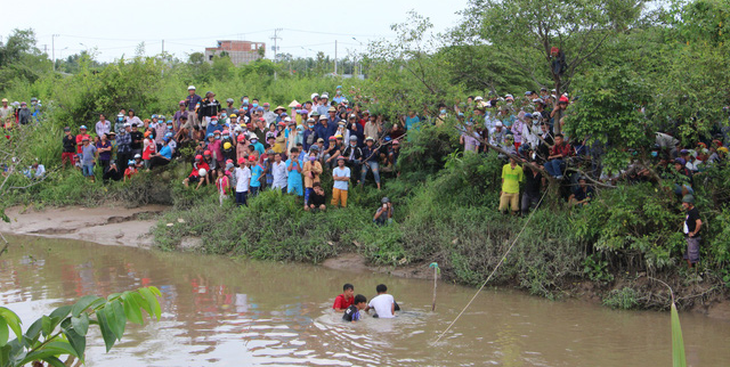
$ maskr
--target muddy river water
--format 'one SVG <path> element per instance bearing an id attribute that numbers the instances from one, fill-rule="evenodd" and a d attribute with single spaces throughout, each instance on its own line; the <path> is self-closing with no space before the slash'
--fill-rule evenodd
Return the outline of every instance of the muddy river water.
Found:
<path id="1" fill-rule="evenodd" d="M 89 294 L 104 295 L 152 284 L 162 290 L 162 320 L 139 326 L 130 324 L 123 339 L 107 355 L 98 332 L 90 337 L 87 358 L 87 366 L 288 366 L 293 365 L 352 366 L 671 366 L 670 318 L 668 313 L 615 311 L 581 301 L 552 301 L 504 290 L 485 290 L 439 345 L 433 343 L 471 297 L 475 289 L 444 283 L 438 285 L 437 312 L 431 312 L 432 281 L 395 278 L 384 274 L 353 273 L 306 265 L 236 260 L 222 257 L 162 252 L 33 237 L 13 237 L 10 252 L 0 256 L 0 304 L 14 310 L 28 325 L 42 314 Z M 688 359 L 692 366 L 730 366 L 730 322 L 691 313 L 680 313 Z M 377 284 L 385 283 L 403 310 L 395 320 L 367 318 L 356 324 L 345 323 L 329 308 L 345 282 L 354 283 L 356 292 L 372 298 Z"/>

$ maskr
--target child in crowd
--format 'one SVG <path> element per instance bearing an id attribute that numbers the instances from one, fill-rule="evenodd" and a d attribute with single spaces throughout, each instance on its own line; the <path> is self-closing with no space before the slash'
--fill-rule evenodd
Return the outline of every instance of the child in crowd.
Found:
<path id="1" fill-rule="evenodd" d="M 228 199 L 229 179 L 225 174 L 223 169 L 217 170 L 216 188 L 219 194 L 219 198 L 220 206 L 222 207 L 224 201 Z"/>
<path id="2" fill-rule="evenodd" d="M 129 160 L 128 162 L 128 166 L 125 170 L 124 175 L 124 183 L 128 180 L 138 172 L 135 166 L 135 164 L 134 160 Z"/>

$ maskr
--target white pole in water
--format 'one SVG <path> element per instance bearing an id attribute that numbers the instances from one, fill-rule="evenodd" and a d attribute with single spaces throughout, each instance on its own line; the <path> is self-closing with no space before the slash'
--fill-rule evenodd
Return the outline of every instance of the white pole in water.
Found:
<path id="1" fill-rule="evenodd" d="M 428 266 L 434 269 L 434 276 L 433 293 L 432 308 L 432 312 L 435 311 L 436 305 L 436 296 L 437 282 L 439 270 L 438 264 L 434 262 Z"/>

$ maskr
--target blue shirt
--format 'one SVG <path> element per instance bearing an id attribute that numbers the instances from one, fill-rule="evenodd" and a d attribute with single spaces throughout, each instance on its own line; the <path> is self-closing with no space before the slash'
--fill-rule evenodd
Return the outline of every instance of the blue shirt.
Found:
<path id="1" fill-rule="evenodd" d="M 172 149 L 169 144 L 161 148 L 160 152 L 159 154 L 164 157 L 168 159 L 171 159 L 172 153 Z"/>
<path id="2" fill-rule="evenodd" d="M 218 122 L 217 121 L 214 125 L 211 120 L 211 122 L 207 124 L 206 131 L 206 137 L 207 135 L 208 134 L 213 133 L 217 130 L 222 132 L 224 130 L 224 126 Z"/>
<path id="3" fill-rule="evenodd" d="M 413 128 L 414 125 L 420 122 L 420 118 L 417 116 L 415 116 L 411 118 L 410 116 L 406 116 L 405 120 L 406 130 L 409 131 Z"/>
<path id="4" fill-rule="evenodd" d="M 256 150 L 261 155 L 265 154 L 265 149 L 263 145 L 263 144 L 258 141 L 254 144 L 255 151 Z"/>
<path id="5" fill-rule="evenodd" d="M 326 128 L 321 122 L 314 126 L 317 133 L 318 138 L 324 139 L 324 145 L 325 149 L 329 147 L 329 137 L 334 136 L 337 130 L 337 124 L 329 124 Z"/>
<path id="6" fill-rule="evenodd" d="M 189 96 L 186 98 L 186 102 L 188 111 L 194 111 L 197 104 L 201 102 L 202 101 L 202 97 L 196 94 L 193 94 L 193 96 Z"/>
<path id="7" fill-rule="evenodd" d="M 299 160 L 295 159 L 292 164 L 291 158 L 285 162 L 288 173 L 288 184 L 300 184 L 302 181 L 302 177 L 300 172 L 296 171 L 296 167 L 299 167 L 300 170 L 303 169 L 303 166 Z M 292 169 L 290 172 L 289 170 L 290 163 L 292 165 Z"/>
<path id="8" fill-rule="evenodd" d="M 262 167 L 258 164 L 257 164 L 250 169 L 252 173 L 250 186 L 253 187 L 260 187 L 261 184 L 260 179 L 264 171 Z"/>

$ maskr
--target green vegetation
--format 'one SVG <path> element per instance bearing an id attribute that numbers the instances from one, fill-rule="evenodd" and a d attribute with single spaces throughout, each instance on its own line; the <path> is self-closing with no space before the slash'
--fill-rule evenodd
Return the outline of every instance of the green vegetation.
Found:
<path id="1" fill-rule="evenodd" d="M 58 367 L 72 365 L 77 358 L 83 364 L 87 341 L 87 337 L 90 325 L 98 325 L 101 334 L 108 352 L 123 335 L 128 321 L 141 325 L 144 323 L 142 309 L 152 318 L 160 320 L 161 310 L 158 298 L 162 295 L 156 287 L 138 288 L 138 290 L 109 295 L 106 299 L 92 295 L 84 296 L 73 305 L 61 306 L 50 313 L 39 318 L 28 327 L 24 334 L 21 329 L 22 321 L 12 310 L 0 306 L 0 366 L 5 367 L 25 366 L 32 362 L 41 364 L 45 362 L 50 366 Z M 8 342 L 10 330 L 14 333 L 16 338 Z M 60 360 L 65 356 L 66 361 Z"/>
<path id="2" fill-rule="evenodd" d="M 545 86 L 578 97 L 567 113 L 565 129 L 569 136 L 603 148 L 603 160 L 572 168 L 587 173 L 592 163 L 614 171 L 640 162 L 656 169 L 650 155 L 655 131 L 672 132 L 687 148 L 727 132 L 727 117 L 722 108 L 730 103 L 725 87 L 730 83 L 730 60 L 730 44 L 722 27 L 729 22 L 730 4 L 712 0 L 676 1 L 665 7 L 646 9 L 646 1 L 591 0 L 554 6 L 545 2 L 474 0 L 464 12 L 464 23 L 446 35 L 431 35 L 431 22 L 413 12 L 406 23 L 394 26 L 396 40 L 375 42 L 360 62 L 366 81 L 323 76 L 332 64 L 322 55 L 315 60 L 259 61 L 235 68 L 226 57 L 216 58 L 211 66 L 195 55 L 185 62 L 163 55 L 151 58 L 135 57 L 104 65 L 95 62 L 91 53 L 68 59 L 69 76 L 53 73 L 33 44 L 32 32 L 16 31 L 2 47 L 0 62 L 0 92 L 14 100 L 43 99 L 45 116 L 39 124 L 12 131 L 0 155 L 3 164 L 16 156 L 23 166 L 36 157 L 51 171 L 47 179 L 35 185 L 20 175 L 13 175 L 0 186 L 4 206 L 16 204 L 51 205 L 98 205 L 110 200 L 136 205 L 158 203 L 174 205 L 154 230 L 159 247 L 168 250 L 179 249 L 185 237 L 201 238 L 197 251 L 274 260 L 318 262 L 344 252 L 359 252 L 375 265 L 412 266 L 437 261 L 445 276 L 465 284 L 481 284 L 525 222 L 496 213 L 502 161 L 494 154 L 461 154 L 455 120 L 449 118 L 440 128 L 427 125 L 409 132 L 399 159 L 400 177 L 386 176 L 382 193 L 368 187 L 351 190 L 348 209 L 305 214 L 296 198 L 266 191 L 243 209 L 229 203 L 220 208 L 212 188 L 191 191 L 179 184 L 190 167 L 184 160 L 153 174 L 140 174 L 128 183 L 92 184 L 75 171 L 59 169 L 61 127 L 95 123 L 98 112 L 113 114 L 123 108 L 135 108 L 143 118 L 153 113 L 171 115 L 189 84 L 238 100 L 243 93 L 278 106 L 306 98 L 313 92 L 333 91 L 334 85 L 343 84 L 348 98 L 393 123 L 410 108 L 426 119 L 435 116 L 439 103 L 451 110 L 472 95 L 516 93 Z M 579 281 L 591 281 L 610 307 L 669 309 L 669 296 L 646 284 L 623 285 L 651 276 L 665 280 L 678 292 L 677 306 L 689 307 L 710 297 L 727 294 L 730 276 L 730 166 L 710 167 L 695 177 L 695 196 L 704 224 L 699 272 L 703 280 L 699 285 L 684 269 L 681 257 L 685 244 L 680 228 L 684 216 L 668 181 L 655 172 L 653 182 L 602 185 L 590 206 L 570 208 L 553 186 L 494 282 L 511 285 L 551 298 L 574 291 Z M 395 224 L 378 228 L 370 222 L 381 197 L 388 195 L 396 207 Z M 551 67 L 551 47 L 558 47 L 566 56 L 566 70 L 556 74 Z M 332 182 L 326 178 L 323 185 L 329 193 Z"/>

